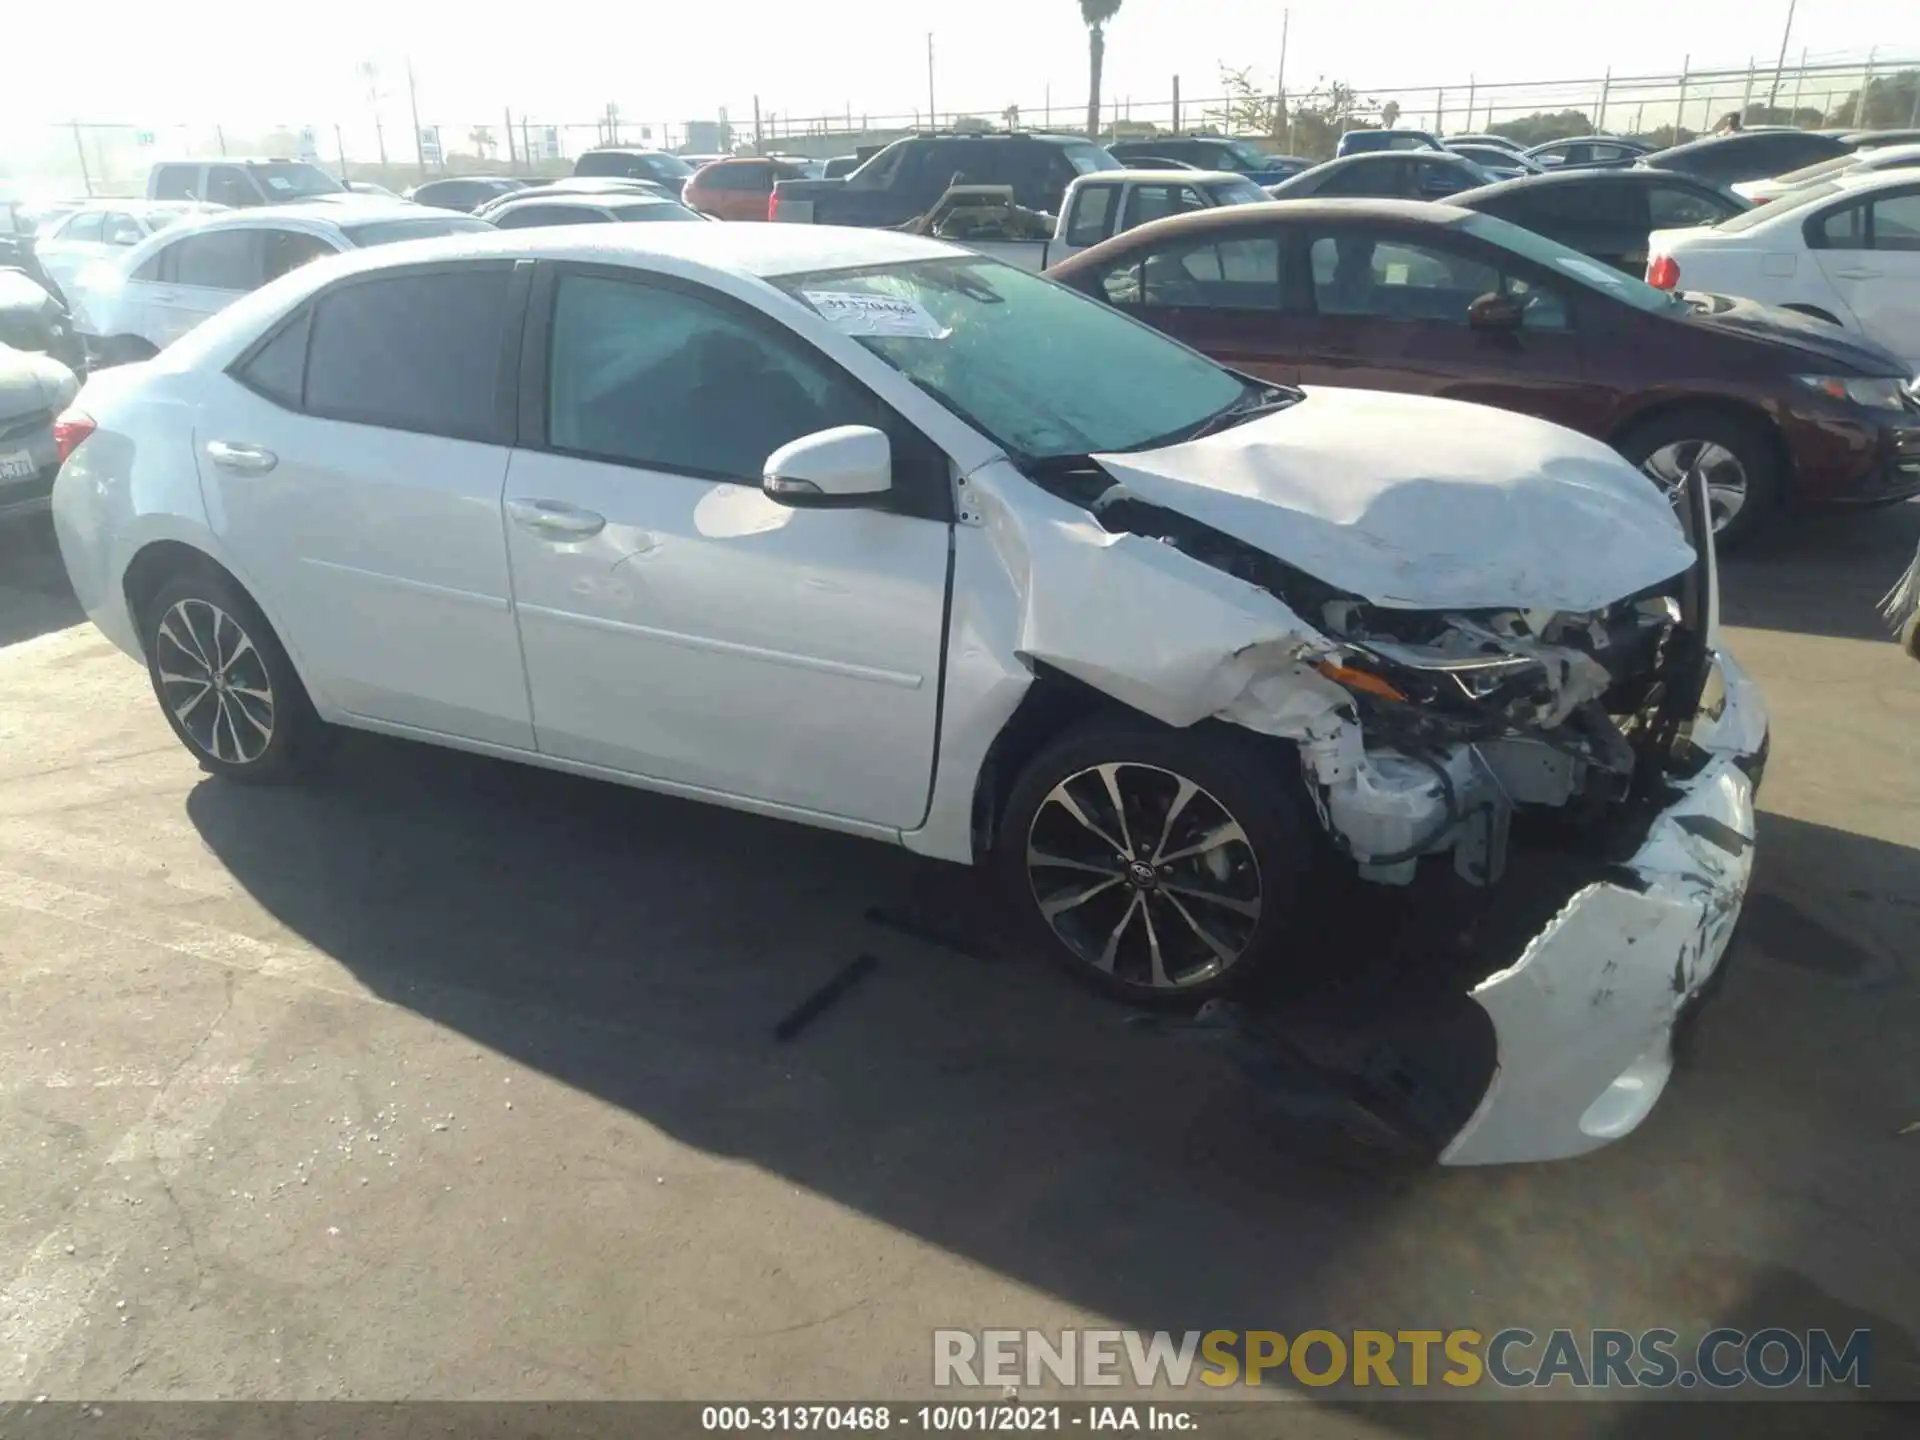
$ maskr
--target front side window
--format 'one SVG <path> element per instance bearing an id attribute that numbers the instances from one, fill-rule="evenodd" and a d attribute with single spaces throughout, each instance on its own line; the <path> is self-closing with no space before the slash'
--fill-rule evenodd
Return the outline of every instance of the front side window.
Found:
<path id="1" fill-rule="evenodd" d="M 59 239 L 88 242 L 101 242 L 104 216 L 96 212 L 75 214 L 58 233 Z"/>
<path id="2" fill-rule="evenodd" d="M 1215 205 L 1223 206 L 1232 204 L 1263 203 L 1271 198 L 1261 187 L 1248 180 L 1208 182 L 1204 187 L 1212 198 Z"/>
<path id="3" fill-rule="evenodd" d="M 1905 194 L 1878 198 L 1872 205 L 1872 240 L 1874 250 L 1920 251 L 1920 194 Z"/>
<path id="4" fill-rule="evenodd" d="M 257 230 L 237 228 L 213 231 L 183 237 L 171 246 L 171 274 L 166 277 L 176 284 L 233 292 L 252 291 L 264 282 L 260 236 Z"/>
<path id="5" fill-rule="evenodd" d="M 1472 214 L 1458 227 L 1464 232 L 1542 268 L 1564 282 L 1650 312 L 1669 312 L 1686 306 L 1676 293 L 1659 290 L 1550 238 L 1489 215 Z"/>
<path id="6" fill-rule="evenodd" d="M 771 282 L 836 325 L 951 411 L 1016 456 L 1036 458 L 1149 448 L 1177 437 L 1242 398 L 1243 383 L 1214 363 L 1085 295 L 983 257 L 956 257 L 869 268 L 771 277 Z M 876 326 L 863 318 L 862 303 L 870 298 L 887 302 L 892 318 Z"/>
<path id="7" fill-rule="evenodd" d="M 1473 301 L 1486 294 L 1508 294 L 1522 305 L 1525 328 L 1557 331 L 1568 327 L 1568 311 L 1564 297 L 1521 276 L 1504 275 L 1495 264 L 1445 248 L 1347 230 L 1313 239 L 1309 251 L 1316 311 L 1324 315 L 1359 316 L 1466 326 Z"/>
<path id="8" fill-rule="evenodd" d="M 1651 229 L 1681 228 L 1712 225 L 1728 213 L 1730 207 L 1714 201 L 1703 194 L 1671 186 L 1655 186 L 1648 191 L 1649 220 Z"/>
<path id="9" fill-rule="evenodd" d="M 314 305 L 305 394 L 307 412 L 328 418 L 465 439 L 502 442 L 495 397 L 508 305 L 509 265 L 474 265 L 452 270 L 387 275 L 352 283 L 322 295 Z"/>
<path id="10" fill-rule="evenodd" d="M 1812 222 L 1809 228 L 1809 240 L 1822 249 L 1851 250 L 1866 249 L 1868 244 L 1867 231 L 1868 207 L 1864 204 L 1856 204 L 1832 211 Z"/>
<path id="11" fill-rule="evenodd" d="M 1106 148 L 1094 144 L 1076 142 L 1061 146 L 1062 153 L 1075 172 L 1081 175 L 1113 171 L 1124 168 Z"/>
<path id="12" fill-rule="evenodd" d="M 106 244 L 121 247 L 128 247 L 138 244 L 145 236 L 142 226 L 133 216 L 122 213 L 115 213 L 104 218 L 102 225 L 102 238 Z M 162 219 L 156 222 L 155 229 L 159 228 L 166 222 Z"/>
<path id="13" fill-rule="evenodd" d="M 318 236 L 304 232 L 274 229 L 262 231 L 265 248 L 265 278 L 270 281 L 313 261 L 337 253 L 332 245 Z"/>
<path id="14" fill-rule="evenodd" d="M 244 172 L 234 166 L 211 166 L 208 173 L 206 199 L 211 203 L 230 206 L 247 206 L 255 204 L 258 198 L 247 181 Z"/>
<path id="15" fill-rule="evenodd" d="M 1331 197 L 1364 197 L 1401 194 L 1405 186 L 1408 162 L 1400 159 L 1374 159 L 1369 157 L 1344 166 L 1325 177 L 1315 194 Z"/>
<path id="16" fill-rule="evenodd" d="M 838 425 L 882 425 L 882 407 L 868 393 L 797 340 L 788 340 L 718 304 L 681 290 L 577 273 L 560 278 L 553 314 L 549 372 L 548 444 L 559 450 L 677 473 L 758 483 L 768 455 L 793 439 Z"/>
<path id="17" fill-rule="evenodd" d="M 153 198 L 167 200 L 188 200 L 205 198 L 198 195 L 199 166 L 185 165 L 158 166 L 158 173 L 154 178 L 152 190 Z"/>

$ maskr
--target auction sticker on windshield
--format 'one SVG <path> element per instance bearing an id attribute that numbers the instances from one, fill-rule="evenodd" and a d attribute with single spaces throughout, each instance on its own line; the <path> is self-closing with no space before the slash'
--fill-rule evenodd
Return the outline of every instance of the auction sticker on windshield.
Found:
<path id="1" fill-rule="evenodd" d="M 910 298 L 853 292 L 807 290 L 802 293 L 807 302 L 826 320 L 844 334 L 854 337 L 891 337 L 945 339 L 951 334 L 922 305 Z"/>

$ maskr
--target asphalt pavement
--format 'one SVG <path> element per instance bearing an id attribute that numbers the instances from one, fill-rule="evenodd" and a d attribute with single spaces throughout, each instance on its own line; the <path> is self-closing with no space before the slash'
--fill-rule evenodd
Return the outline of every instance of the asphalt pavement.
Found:
<path id="1" fill-rule="evenodd" d="M 80 620 L 42 524 L 0 534 L 0 1398 L 903 1398 L 929 1396 L 935 1327 L 1332 1328 L 1871 1328 L 1877 1393 L 1920 1397 L 1920 977 L 1920 670 L 1885 637 L 1872 605 L 1914 550 L 1920 505 L 1887 512 L 1810 519 L 1725 570 L 1729 641 L 1767 689 L 1775 725 L 1752 895 L 1722 991 L 1700 1017 L 1679 1076 L 1640 1132 L 1583 1160 L 1461 1172 L 1393 1163 L 1289 1127 L 1208 1047 L 1169 1038 L 997 943 L 973 878 L 873 844 L 449 752 L 354 736 L 315 783 L 263 792 L 205 777 L 166 730 L 141 671 Z M 1351 1396 L 1293 1392 L 1287 1435 L 1481 1433 L 1480 1406 L 1356 1410 Z M 1652 1409 L 1588 1409 L 1581 1433 L 1653 1434 Z M 921 917 L 918 935 L 872 919 L 873 909 Z M 836 976 L 842 992 L 777 1035 Z"/>

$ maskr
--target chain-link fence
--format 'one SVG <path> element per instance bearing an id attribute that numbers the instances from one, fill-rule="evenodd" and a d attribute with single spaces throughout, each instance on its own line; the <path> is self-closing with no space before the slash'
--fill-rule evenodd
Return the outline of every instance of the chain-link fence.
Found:
<path id="1" fill-rule="evenodd" d="M 1598 131 L 1643 136 L 1664 145 L 1708 131 L 1725 115 L 1739 112 L 1747 123 L 1829 128 L 1920 126 L 1920 56 L 1877 55 L 1798 59 L 1780 66 L 1682 70 L 1658 75 L 1600 75 L 1574 79 L 1370 88 L 1323 82 L 1289 86 L 1280 104 L 1276 86 L 1244 72 L 1224 72 L 1189 97 L 1177 76 L 1158 97 L 1108 96 L 1101 105 L 1098 130 L 1108 140 L 1201 129 L 1254 138 L 1267 147 L 1315 157 L 1327 155 L 1343 129 L 1384 124 L 1428 129 L 1444 135 L 1501 131 L 1528 142 Z M 1086 101 L 1063 89 L 1044 94 L 1041 104 L 982 110 L 866 114 L 849 105 L 832 114 L 783 113 L 756 98 L 748 106 L 717 108 L 712 118 L 670 121 L 632 119 L 610 105 L 600 117 L 556 121 L 503 106 L 497 117 L 456 122 L 430 114 L 395 124 L 391 106 L 339 121 L 268 129 L 73 121 L 7 137 L 0 173 L 55 189 L 101 194 L 138 193 L 154 160 L 222 155 L 308 158 L 357 182 L 399 189 L 434 175 L 488 173 L 532 176 L 568 173 L 579 154 L 598 145 L 625 144 L 703 155 L 754 150 L 827 158 L 925 127 L 1086 129 Z"/>

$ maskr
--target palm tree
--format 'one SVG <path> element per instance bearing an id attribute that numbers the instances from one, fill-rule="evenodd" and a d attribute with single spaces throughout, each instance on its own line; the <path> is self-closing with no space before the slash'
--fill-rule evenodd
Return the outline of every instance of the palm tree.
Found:
<path id="1" fill-rule="evenodd" d="M 1114 17 L 1121 6 L 1123 0 L 1078 0 L 1082 17 L 1089 30 L 1090 79 L 1086 130 L 1089 138 L 1098 138 L 1101 126 L 1101 86 L 1105 46 L 1104 25 Z"/>

